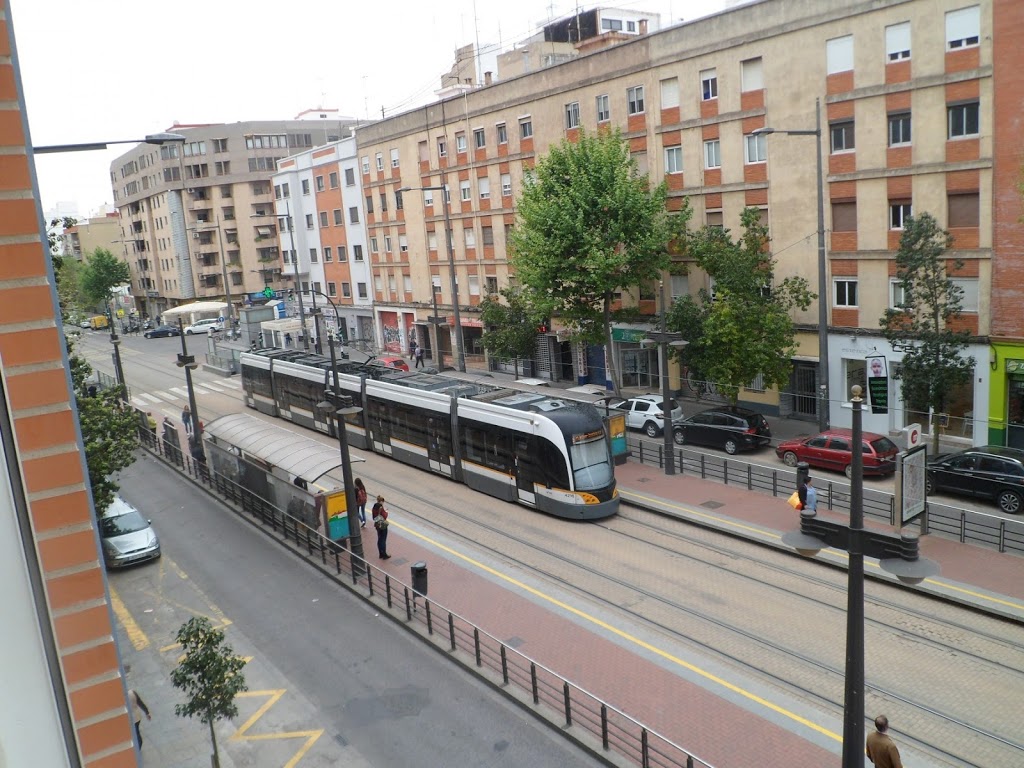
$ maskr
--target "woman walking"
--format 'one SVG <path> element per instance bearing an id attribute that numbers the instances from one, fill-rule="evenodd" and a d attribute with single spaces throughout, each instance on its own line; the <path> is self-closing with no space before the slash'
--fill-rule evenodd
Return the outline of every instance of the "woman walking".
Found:
<path id="1" fill-rule="evenodd" d="M 358 514 L 361 523 L 361 527 L 365 527 L 366 518 L 365 517 L 365 508 L 368 497 L 364 484 L 361 478 L 356 478 L 354 484 L 356 491 L 356 502 Z"/>
<path id="2" fill-rule="evenodd" d="M 384 497 L 379 495 L 375 504 L 372 509 L 372 519 L 377 532 L 377 546 L 380 559 L 388 559 L 391 557 L 387 552 L 388 513 L 384 505 Z"/>

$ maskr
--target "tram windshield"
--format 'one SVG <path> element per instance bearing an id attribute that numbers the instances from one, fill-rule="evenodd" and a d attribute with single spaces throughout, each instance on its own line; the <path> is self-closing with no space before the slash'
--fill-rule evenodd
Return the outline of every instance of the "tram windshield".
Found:
<path id="1" fill-rule="evenodd" d="M 571 436 L 570 455 L 575 485 L 575 490 L 582 491 L 605 488 L 613 481 L 613 471 L 609 447 L 603 431 Z"/>

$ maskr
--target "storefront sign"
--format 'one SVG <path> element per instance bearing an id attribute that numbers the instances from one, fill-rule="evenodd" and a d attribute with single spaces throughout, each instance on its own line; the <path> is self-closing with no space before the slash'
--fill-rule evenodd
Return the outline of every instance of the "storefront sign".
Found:
<path id="1" fill-rule="evenodd" d="M 1014 359 L 1008 359 L 1006 362 L 1006 372 L 1009 374 L 1017 374 L 1019 375 L 1024 374 L 1024 360 Z"/>
<path id="2" fill-rule="evenodd" d="M 866 358 L 868 391 L 872 414 L 888 414 L 888 386 L 887 363 L 885 356 L 872 356 Z"/>
<path id="3" fill-rule="evenodd" d="M 647 337 L 647 331 L 638 329 L 626 328 L 612 328 L 612 341 L 616 342 L 637 343 Z"/>

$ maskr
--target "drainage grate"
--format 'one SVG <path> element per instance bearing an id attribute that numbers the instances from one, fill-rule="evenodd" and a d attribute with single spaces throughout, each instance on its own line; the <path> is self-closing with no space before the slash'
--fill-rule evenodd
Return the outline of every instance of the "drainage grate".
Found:
<path id="1" fill-rule="evenodd" d="M 701 502 L 700 506 L 707 509 L 713 510 L 724 506 L 724 503 L 715 501 L 706 501 L 702 503 Z"/>
<path id="2" fill-rule="evenodd" d="M 523 644 L 523 640 L 518 637 L 513 637 L 504 642 L 506 646 L 514 649 L 518 647 Z"/>

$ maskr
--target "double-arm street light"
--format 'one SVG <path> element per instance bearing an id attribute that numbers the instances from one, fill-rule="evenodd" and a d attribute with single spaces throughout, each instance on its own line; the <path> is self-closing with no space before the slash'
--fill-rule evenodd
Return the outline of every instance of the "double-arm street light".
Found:
<path id="1" fill-rule="evenodd" d="M 864 694 L 865 683 L 864 660 L 864 556 L 878 558 L 882 569 L 893 574 L 902 582 L 913 585 L 938 573 L 939 569 L 934 561 L 919 557 L 919 540 L 917 536 L 866 530 L 863 524 L 863 477 L 862 388 L 855 385 L 852 389 L 852 447 L 850 506 L 850 522 L 848 526 L 829 520 L 819 519 L 814 510 L 803 510 L 800 516 L 800 529 L 782 535 L 782 541 L 803 556 L 813 556 L 826 546 L 849 552 L 845 682 L 842 768 L 863 768 Z"/>
<path id="2" fill-rule="evenodd" d="M 668 347 L 683 348 L 689 344 L 680 333 L 667 331 L 666 318 L 667 307 L 665 301 L 664 281 L 660 282 L 661 328 L 660 332 L 648 332 L 647 337 L 640 342 L 643 347 L 657 344 L 659 348 L 659 366 L 662 384 L 663 408 L 664 470 L 666 475 L 675 475 L 675 466 L 673 447 L 674 433 L 672 419 L 672 402 L 668 370 Z"/>
<path id="3" fill-rule="evenodd" d="M 105 141 L 101 142 L 39 146 L 31 148 L 34 155 L 81 151 L 92 151 L 105 149 L 112 144 L 137 144 L 144 143 L 156 145 L 161 145 L 171 143 L 182 143 L 186 141 L 185 135 L 173 133 L 158 133 L 148 135 L 141 139 Z"/>
<path id="4" fill-rule="evenodd" d="M 307 330 L 305 313 L 302 299 L 303 290 L 300 265 L 301 258 L 295 248 L 293 224 L 290 209 L 290 202 L 285 198 L 286 214 L 284 223 L 289 235 L 289 250 L 294 256 L 293 266 L 294 270 L 292 277 L 297 295 L 301 329 L 303 341 L 303 347 L 305 351 L 309 352 L 309 335 Z M 262 218 L 256 214 L 250 218 Z"/>
<path id="5" fill-rule="evenodd" d="M 824 185 L 822 151 L 822 133 L 820 99 L 816 99 L 816 129 L 788 130 L 765 127 L 753 130 L 752 134 L 757 136 L 775 133 L 798 136 L 816 136 L 817 228 L 818 266 L 818 293 L 819 377 L 818 427 L 822 431 L 829 429 L 829 371 L 828 348 L 828 295 L 824 216 Z"/>
<path id="6" fill-rule="evenodd" d="M 458 287 L 456 278 L 453 239 L 450 216 L 450 205 L 447 185 L 440 185 L 436 186 L 408 187 L 399 188 L 398 192 L 419 191 L 441 191 L 443 199 L 448 261 L 449 265 L 450 288 L 452 294 L 453 316 L 455 327 L 455 332 L 452 336 L 453 341 L 457 341 L 457 367 L 460 372 L 466 372 L 465 356 L 459 304 Z M 433 283 L 431 279 L 431 289 L 433 293 Z"/>
<path id="7" fill-rule="evenodd" d="M 182 318 L 178 317 L 178 326 L 182 352 L 178 355 L 176 365 L 184 369 L 191 416 L 192 433 L 189 437 L 190 456 L 202 464 L 205 460 L 200 427 L 200 422 L 192 379 L 192 370 L 198 367 L 194 356 L 188 354 Z"/>
<path id="8" fill-rule="evenodd" d="M 321 333 L 319 320 L 321 312 L 315 305 L 315 297 L 319 295 L 328 302 L 334 312 L 336 321 L 336 332 L 343 336 L 342 331 L 342 324 L 340 318 L 340 312 L 334 301 L 326 294 L 311 287 L 310 291 L 313 297 L 314 303 L 311 313 L 314 317 L 314 321 L 316 330 L 316 354 L 322 354 Z M 334 337 L 330 337 L 329 342 L 332 348 L 332 356 L 333 352 Z"/>

